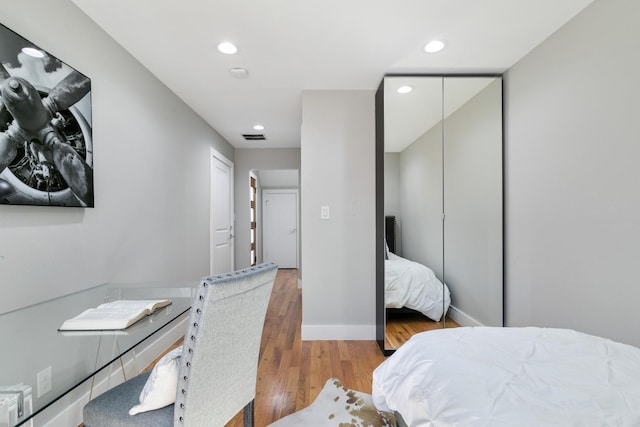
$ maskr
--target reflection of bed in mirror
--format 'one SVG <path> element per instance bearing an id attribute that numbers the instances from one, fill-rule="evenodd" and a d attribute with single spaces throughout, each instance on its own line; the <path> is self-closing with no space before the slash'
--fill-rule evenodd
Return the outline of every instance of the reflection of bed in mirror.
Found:
<path id="1" fill-rule="evenodd" d="M 387 309 L 394 309 L 407 308 L 421 313 L 435 322 L 439 322 L 448 309 L 451 301 L 449 289 L 438 279 L 433 271 L 425 265 L 400 257 L 392 252 L 388 252 L 388 257 L 385 261 L 385 303 Z"/>
<path id="2" fill-rule="evenodd" d="M 463 327 L 417 334 L 380 365 L 373 373 L 372 393 L 377 409 L 399 413 L 399 426 L 447 425 L 472 426 L 566 426 L 570 425 L 599 426 L 637 426 L 640 418 L 640 348 L 568 329 L 541 328 Z"/>
<path id="3" fill-rule="evenodd" d="M 398 348 L 415 333 L 447 327 L 457 327 L 461 325 L 447 315 L 451 302 L 450 289 L 438 277 L 435 271 L 423 263 L 408 259 L 399 255 L 401 246 L 399 223 L 395 215 L 386 215 L 385 220 L 385 260 L 384 264 L 385 288 L 384 294 L 385 306 L 385 348 L 392 349 Z"/>

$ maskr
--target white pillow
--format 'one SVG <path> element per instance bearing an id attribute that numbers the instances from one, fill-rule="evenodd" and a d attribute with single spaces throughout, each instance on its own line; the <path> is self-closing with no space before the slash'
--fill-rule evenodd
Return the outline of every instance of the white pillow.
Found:
<path id="1" fill-rule="evenodd" d="M 140 404 L 133 407 L 128 411 L 131 416 L 139 413 L 161 408 L 174 403 L 176 398 L 180 360 L 182 352 L 182 345 L 163 356 L 154 367 L 146 382 L 145 386 L 140 394 L 139 399 Z"/>

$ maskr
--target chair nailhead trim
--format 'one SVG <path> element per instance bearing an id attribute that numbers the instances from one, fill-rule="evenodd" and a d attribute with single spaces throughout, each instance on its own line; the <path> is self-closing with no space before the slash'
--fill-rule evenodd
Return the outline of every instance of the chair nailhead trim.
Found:
<path id="1" fill-rule="evenodd" d="M 203 288 L 196 293 L 197 297 L 191 311 L 191 320 L 192 324 L 189 328 L 191 333 L 187 335 L 190 336 L 189 340 L 194 346 L 196 341 L 201 339 L 195 335 L 199 332 L 199 322 L 204 310 L 203 308 L 208 298 L 208 292 L 212 292 L 217 280 L 226 280 L 227 277 L 240 278 L 252 271 L 258 271 L 263 268 L 252 267 L 238 272 L 230 273 L 213 276 L 203 279 L 202 284 Z M 180 385 L 179 390 L 181 390 L 176 402 L 176 410 L 181 411 L 176 414 L 179 425 L 184 425 L 185 418 L 179 414 L 184 414 L 186 410 L 187 388 L 189 382 L 191 363 L 192 358 L 195 353 L 195 348 L 187 346 L 187 354 L 183 355 L 182 363 L 184 363 L 183 368 L 183 378 L 179 379 Z M 208 289 L 210 284 L 212 289 Z"/>

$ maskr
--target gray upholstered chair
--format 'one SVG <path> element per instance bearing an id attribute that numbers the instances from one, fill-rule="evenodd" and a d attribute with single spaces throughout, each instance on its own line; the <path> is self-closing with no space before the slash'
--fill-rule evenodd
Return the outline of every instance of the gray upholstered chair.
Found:
<path id="1" fill-rule="evenodd" d="M 259 350 L 266 312 L 277 269 L 276 264 L 268 263 L 227 274 L 209 277 L 202 280 L 192 308 L 180 362 L 175 404 L 159 409 L 132 415 L 128 411 L 136 405 L 149 373 L 139 375 L 115 387 L 92 400 L 83 408 L 84 427 L 151 426 L 223 426 L 244 408 L 244 426 L 253 425 L 253 403 L 255 396 Z"/>

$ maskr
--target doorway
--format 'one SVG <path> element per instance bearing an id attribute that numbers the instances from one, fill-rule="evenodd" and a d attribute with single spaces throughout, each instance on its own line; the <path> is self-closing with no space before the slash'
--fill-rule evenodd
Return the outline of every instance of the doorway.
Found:
<path id="1" fill-rule="evenodd" d="M 266 189 L 262 191 L 263 207 L 262 217 L 263 227 L 263 256 L 265 261 L 271 261 L 275 263 L 281 268 L 298 268 L 298 232 L 299 228 L 298 213 L 298 189 Z"/>
<path id="2" fill-rule="evenodd" d="M 214 275 L 234 271 L 234 238 L 233 221 L 234 217 L 233 192 L 233 163 L 220 153 L 211 147 L 210 188 L 211 193 L 210 198 L 210 274 Z"/>

